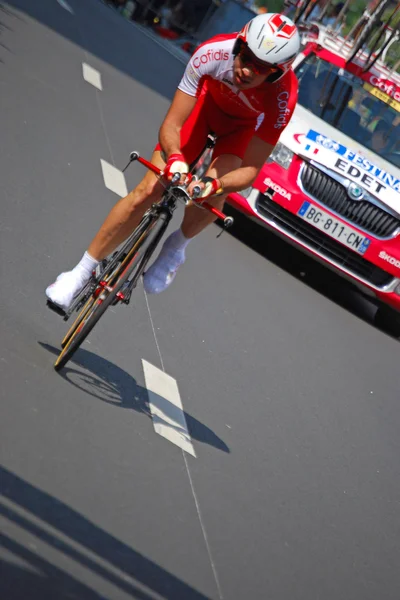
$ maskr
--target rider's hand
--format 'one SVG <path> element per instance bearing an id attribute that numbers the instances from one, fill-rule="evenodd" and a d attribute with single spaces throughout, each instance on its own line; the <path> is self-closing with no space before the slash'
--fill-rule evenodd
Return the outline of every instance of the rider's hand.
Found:
<path id="1" fill-rule="evenodd" d="M 185 160 L 184 155 L 176 153 L 171 155 L 169 157 L 163 172 L 164 177 L 168 180 L 171 181 L 174 174 L 179 172 L 182 176 L 182 180 L 189 172 L 189 167 Z"/>
<path id="2" fill-rule="evenodd" d="M 209 197 L 215 195 L 221 195 L 224 191 L 222 183 L 220 179 L 214 179 L 210 177 L 203 177 L 201 181 L 192 181 L 188 187 L 188 191 L 190 195 L 192 195 L 196 186 L 201 187 L 201 192 L 194 198 L 204 200 Z"/>

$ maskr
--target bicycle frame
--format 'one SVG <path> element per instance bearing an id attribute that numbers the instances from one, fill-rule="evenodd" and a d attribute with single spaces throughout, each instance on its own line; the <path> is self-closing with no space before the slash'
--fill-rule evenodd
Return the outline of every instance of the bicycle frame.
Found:
<path id="1" fill-rule="evenodd" d="M 229 228 L 233 223 L 234 221 L 232 217 L 228 217 L 223 213 L 214 207 L 208 202 L 199 200 L 195 197 L 191 197 L 185 192 L 185 188 L 182 186 L 174 186 L 173 183 L 181 179 L 181 174 L 175 173 L 172 182 L 172 186 L 166 188 L 164 195 L 171 193 L 170 198 L 172 197 L 172 202 L 176 201 L 174 194 L 176 190 L 179 190 L 186 195 L 187 201 L 191 201 L 200 208 L 207 210 L 218 218 L 222 220 L 225 228 Z M 163 175 L 163 171 L 157 166 L 145 159 L 141 157 L 137 150 L 130 153 L 130 161 L 127 166 L 132 162 L 137 161 L 161 178 Z M 161 203 L 165 202 L 164 198 Z"/>
<path id="2" fill-rule="evenodd" d="M 174 185 L 174 182 L 181 180 L 181 174 L 177 173 L 173 177 L 170 185 L 166 186 L 161 199 L 158 203 L 154 203 L 151 208 L 147 211 L 143 217 L 139 227 L 147 228 L 153 218 L 155 225 L 164 215 L 164 221 L 156 235 L 141 258 L 134 277 L 129 283 L 124 291 L 120 291 L 117 296 L 122 302 L 129 303 L 131 293 L 136 285 L 138 280 L 143 273 L 149 258 L 157 247 L 168 226 L 176 206 L 178 200 L 182 201 L 186 204 L 190 201 L 199 208 L 207 210 L 223 221 L 224 228 L 230 227 L 234 221 L 232 217 L 227 216 L 207 202 L 198 200 L 194 197 L 190 197 L 184 185 Z M 137 161 L 161 178 L 164 172 L 155 165 L 147 160 L 141 157 L 138 152 L 134 151 L 130 155 L 130 161 L 125 169 L 133 162 Z M 215 143 L 211 140 L 205 147 L 203 151 L 193 165 L 194 170 L 208 148 L 210 148 Z"/>
<path id="3" fill-rule="evenodd" d="M 131 295 L 168 226 L 178 201 L 189 202 L 208 211 L 223 221 L 225 229 L 233 224 L 233 218 L 227 216 L 207 202 L 198 201 L 195 195 L 201 193 L 200 186 L 194 187 L 194 193 L 190 196 L 185 185 L 176 185 L 182 176 L 177 172 L 173 177 L 171 183 L 166 185 L 160 200 L 152 205 L 144 214 L 139 224 L 119 249 L 101 263 L 100 272 L 94 271 L 91 278 L 66 312 L 62 311 L 48 301 L 48 305 L 67 320 L 74 311 L 80 311 L 60 344 L 62 349 L 54 365 L 57 371 L 64 367 L 84 341 L 107 309 L 119 303 L 129 304 Z M 207 165 L 205 159 L 207 151 L 212 148 L 215 142 L 214 136 L 209 136 L 206 145 L 190 170 L 191 182 L 196 176 L 195 171 L 204 170 Z M 131 152 L 130 161 L 124 170 L 134 161 L 138 161 L 157 175 L 162 182 L 163 171 L 149 161 L 140 157 L 137 152 Z"/>

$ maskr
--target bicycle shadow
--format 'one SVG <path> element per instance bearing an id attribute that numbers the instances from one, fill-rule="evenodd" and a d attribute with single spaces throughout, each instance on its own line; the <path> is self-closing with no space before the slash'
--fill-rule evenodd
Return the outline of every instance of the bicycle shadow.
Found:
<path id="1" fill-rule="evenodd" d="M 58 374 L 65 380 L 77 388 L 93 397 L 113 406 L 125 409 L 132 409 L 152 418 L 147 389 L 139 385 L 131 375 L 113 363 L 81 347 L 76 353 L 70 363 Z M 192 438 L 202 443 L 207 444 L 223 452 L 230 453 L 230 449 L 222 439 L 215 434 L 212 430 L 192 416 L 184 411 L 184 415 L 189 433 Z M 164 417 L 157 415 L 157 422 L 178 431 L 184 435 L 185 431 L 177 424 L 180 420 L 181 411 L 164 397 L 154 394 L 153 400 Z M 39 345 L 56 356 L 59 354 L 59 349 L 39 340 Z M 86 370 L 85 371 L 68 366 L 72 363 Z"/>
<path id="2" fill-rule="evenodd" d="M 7 600 L 64 600 L 75 598 L 82 600 L 105 600 L 122 596 L 145 600 L 152 600 L 156 597 L 191 600 L 210 600 L 206 596 L 125 543 L 99 527 L 83 515 L 48 493 L 41 490 L 0 465 L 0 513 L 3 525 L 0 540 L 5 552 L 0 561 L 0 598 Z M 113 596 L 106 592 L 110 587 L 114 588 Z"/>

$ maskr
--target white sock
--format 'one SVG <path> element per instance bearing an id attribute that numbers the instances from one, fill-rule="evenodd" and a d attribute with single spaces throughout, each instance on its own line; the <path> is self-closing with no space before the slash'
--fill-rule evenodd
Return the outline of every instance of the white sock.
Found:
<path id="1" fill-rule="evenodd" d="M 168 247 L 172 249 L 173 248 L 177 250 L 181 249 L 184 250 L 190 242 L 192 238 L 187 238 L 183 233 L 182 229 L 180 228 L 174 232 L 168 237 L 166 241 L 168 242 Z"/>
<path id="2" fill-rule="evenodd" d="M 89 279 L 93 272 L 96 268 L 99 263 L 99 261 L 95 259 L 86 251 L 80 261 L 75 267 L 73 271 L 80 274 L 85 279 Z"/>

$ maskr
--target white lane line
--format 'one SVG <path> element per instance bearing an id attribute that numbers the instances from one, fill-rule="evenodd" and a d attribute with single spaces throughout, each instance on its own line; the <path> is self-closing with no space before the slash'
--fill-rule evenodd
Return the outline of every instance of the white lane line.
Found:
<path id="1" fill-rule="evenodd" d="M 216 566 L 212 554 L 203 518 L 200 510 L 200 506 L 194 486 L 189 467 L 188 461 L 184 453 L 182 453 L 186 468 L 190 484 L 191 489 L 195 504 L 198 516 L 204 539 L 212 570 L 218 591 L 219 599 L 223 600 L 222 590 L 217 571 Z"/>
<path id="2" fill-rule="evenodd" d="M 101 74 L 95 69 L 86 63 L 82 63 L 83 71 L 83 76 L 84 80 L 95 87 L 100 91 L 104 88 L 102 88 Z"/>
<path id="3" fill-rule="evenodd" d="M 176 380 L 171 377 L 161 370 L 142 359 L 145 380 L 149 398 L 149 405 L 153 420 L 153 425 L 156 432 L 157 433 L 179 447 L 186 452 L 196 457 L 195 453 L 188 430 L 181 400 Z"/>
<path id="4" fill-rule="evenodd" d="M 64 0 L 57 0 L 58 4 L 63 8 L 69 12 L 70 12 L 73 16 L 74 12 L 70 5 Z"/>
<path id="5" fill-rule="evenodd" d="M 102 170 L 104 182 L 105 186 L 110 190 L 122 198 L 126 196 L 128 192 L 125 179 L 123 172 L 104 160 L 100 159 Z"/>

